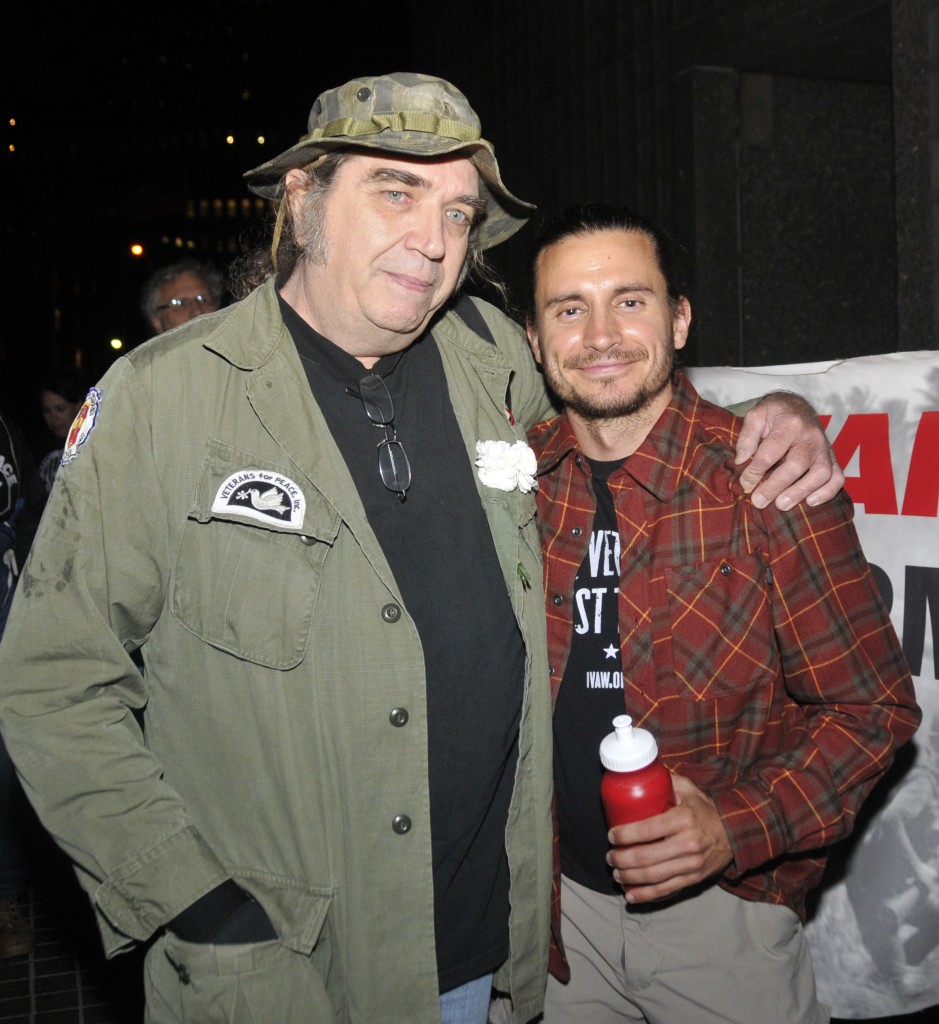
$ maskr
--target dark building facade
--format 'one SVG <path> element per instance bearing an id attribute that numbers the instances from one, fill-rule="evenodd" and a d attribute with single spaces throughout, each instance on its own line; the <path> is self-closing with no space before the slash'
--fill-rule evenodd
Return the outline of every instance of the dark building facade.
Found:
<path id="1" fill-rule="evenodd" d="M 429 71 L 448 71 L 475 101 L 511 186 L 546 210 L 587 199 L 630 205 L 666 226 L 690 253 L 696 326 L 689 359 L 704 365 L 757 365 L 809 361 L 936 347 L 939 156 L 939 8 L 933 0 L 605 0 L 449 4 L 443 27 L 432 3 L 413 2 L 414 52 L 431 54 Z M 511 285 L 522 288 L 526 233 L 495 254 Z M 441 53 L 439 41 L 455 38 L 459 22 L 477 27 L 482 37 Z"/>
<path id="2" fill-rule="evenodd" d="M 111 338 L 133 347 L 147 336 L 138 307 L 139 289 L 151 270 L 186 254 L 212 260 L 222 268 L 260 236 L 268 210 L 243 187 L 242 172 L 297 141 L 316 93 L 355 75 L 410 69 L 443 75 L 468 93 L 494 143 L 509 187 L 547 212 L 584 199 L 628 204 L 665 225 L 689 252 L 696 323 L 687 359 L 704 365 L 789 363 L 936 347 L 939 298 L 939 0 L 476 0 L 472 3 L 404 0 L 393 7 L 364 0 L 355 6 L 355 43 L 336 43 L 311 16 L 299 23 L 296 6 L 276 0 L 205 0 L 196 4 L 163 3 L 143 30 L 116 4 L 64 15 L 50 27 L 24 7 L 7 16 L 5 75 L 10 106 L 3 174 L 7 204 L 5 231 L 13 295 L 0 306 L 0 395 L 23 402 L 23 382 L 53 366 L 79 364 L 95 379 L 116 355 Z M 492 255 L 517 302 L 523 299 L 530 227 Z"/>

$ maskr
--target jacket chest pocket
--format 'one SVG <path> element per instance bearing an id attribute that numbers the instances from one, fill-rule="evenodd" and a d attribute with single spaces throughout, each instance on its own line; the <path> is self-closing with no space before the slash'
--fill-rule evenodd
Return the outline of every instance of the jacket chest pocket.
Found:
<path id="1" fill-rule="evenodd" d="M 304 491 L 290 472 L 215 441 L 210 448 L 202 468 L 176 557 L 171 591 L 172 614 L 182 626 L 211 645 L 249 662 L 279 670 L 294 668 L 305 656 L 325 560 L 340 528 L 340 517 L 318 492 Z"/>
<path id="2" fill-rule="evenodd" d="M 771 606 L 771 573 L 759 554 L 734 554 L 690 567 L 665 569 L 664 577 L 670 628 L 674 686 L 679 696 L 692 701 L 726 698 L 746 699 L 747 694 L 776 676 L 778 665 Z"/>

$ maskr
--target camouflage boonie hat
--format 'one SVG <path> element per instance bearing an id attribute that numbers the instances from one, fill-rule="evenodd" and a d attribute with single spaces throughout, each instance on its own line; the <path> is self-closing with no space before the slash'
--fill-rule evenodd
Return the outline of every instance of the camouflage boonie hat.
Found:
<path id="1" fill-rule="evenodd" d="M 513 196 L 502 183 L 492 144 L 481 137 L 480 121 L 463 94 L 451 84 L 433 76 L 400 72 L 375 77 L 357 79 L 322 93 L 314 102 L 308 121 L 308 131 L 295 146 L 243 175 L 251 192 L 273 200 L 283 195 L 283 177 L 289 169 L 306 167 L 323 154 L 342 148 L 354 147 L 419 158 L 436 157 L 464 153 L 479 171 L 481 197 L 487 201 L 487 212 L 480 227 L 480 247 L 490 248 L 506 240 L 524 225 L 536 207 Z"/>

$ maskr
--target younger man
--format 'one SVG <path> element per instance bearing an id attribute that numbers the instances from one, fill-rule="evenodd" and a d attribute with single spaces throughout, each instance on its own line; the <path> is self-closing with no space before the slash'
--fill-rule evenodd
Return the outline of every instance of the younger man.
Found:
<path id="1" fill-rule="evenodd" d="M 528 432 L 538 460 L 537 504 L 543 543 L 554 726 L 557 837 L 552 960 L 544 1024 L 693 1021 L 697 1024 L 818 1024 L 829 1017 L 816 998 L 813 970 L 801 925 L 807 892 L 821 879 L 827 847 L 850 833 L 860 805 L 920 721 L 910 675 L 852 525 L 852 505 L 845 493 L 821 507 L 757 508 L 742 488 L 733 452 L 741 420 L 703 400 L 673 364 L 692 324 L 690 303 L 675 285 L 667 241 L 659 230 L 627 210 L 585 206 L 571 211 L 544 234 L 536 248 L 529 342 L 564 413 Z M 607 831 L 599 799 L 599 744 L 623 709 L 657 737 L 660 755 L 673 772 L 678 805 L 657 817 Z"/>

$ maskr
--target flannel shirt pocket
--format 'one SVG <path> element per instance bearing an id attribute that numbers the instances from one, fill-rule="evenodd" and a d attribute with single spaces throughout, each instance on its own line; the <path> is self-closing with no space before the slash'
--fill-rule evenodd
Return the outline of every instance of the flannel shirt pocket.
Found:
<path id="1" fill-rule="evenodd" d="M 692 566 L 666 569 L 664 573 L 670 618 L 674 685 L 679 696 L 692 702 L 744 696 L 777 675 L 779 667 L 771 610 L 771 572 L 760 554 L 730 554 Z"/>

